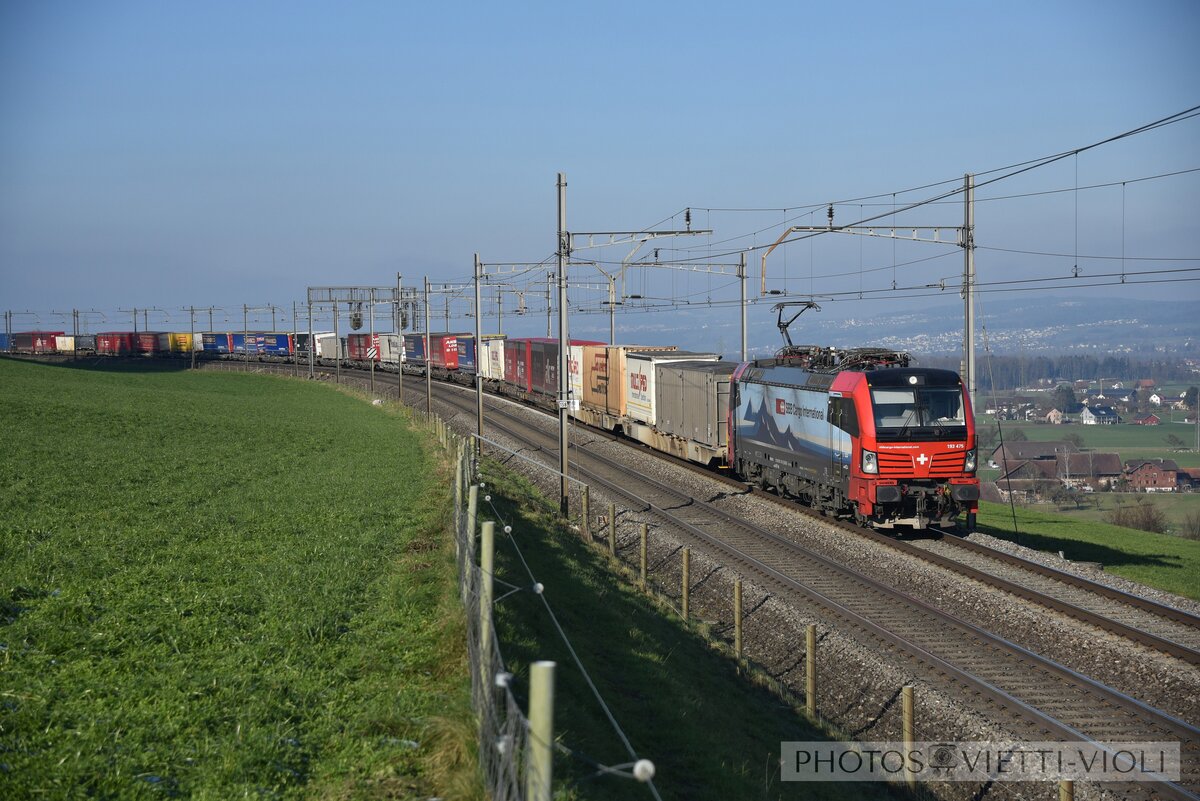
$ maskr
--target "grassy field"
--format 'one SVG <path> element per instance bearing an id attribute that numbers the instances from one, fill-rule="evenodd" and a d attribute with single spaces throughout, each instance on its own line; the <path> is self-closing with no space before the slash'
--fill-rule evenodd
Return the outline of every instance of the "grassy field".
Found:
<path id="1" fill-rule="evenodd" d="M 1195 424 L 1165 423 L 1159 426 L 1140 426 L 1121 424 L 1111 426 L 1053 425 L 1005 421 L 1002 425 L 1007 442 L 1012 431 L 1022 431 L 1030 441 L 1058 441 L 1069 435 L 1077 435 L 1083 438 L 1084 448 L 1098 451 L 1119 453 L 1122 460 L 1159 458 L 1172 459 L 1181 467 L 1200 467 L 1200 455 L 1193 450 L 1177 453 L 1167 444 L 1167 436 L 1173 434 L 1184 442 L 1186 448 L 1194 449 L 1195 435 Z M 994 425 L 994 421 L 980 416 L 979 426 Z M 990 455 L 994 445 L 983 455 Z"/>
<path id="2" fill-rule="evenodd" d="M 883 784 L 779 783 L 780 741 L 825 739 L 796 709 L 741 675 L 735 663 L 610 572 L 606 559 L 554 523 L 556 511 L 520 481 L 489 468 L 487 482 L 503 518 L 513 526 L 513 540 L 497 535 L 497 577 L 522 588 L 531 583 L 512 543 L 515 539 L 578 653 L 638 754 L 656 762 L 658 788 L 663 798 L 696 801 L 739 799 L 867 799 L 891 797 Z M 528 664 L 541 659 L 556 660 L 556 736 L 576 755 L 556 754 L 555 775 L 558 799 L 650 799 L 649 791 L 628 779 L 597 775 L 593 762 L 610 765 L 628 762 L 629 758 L 558 635 L 540 599 L 528 592 L 517 592 L 497 606 L 497 628 L 509 669 L 518 677 L 517 687 L 527 687 Z M 490 508 L 480 518 L 493 519 Z"/>
<path id="3" fill-rule="evenodd" d="M 1067 515 L 1019 507 L 1015 509 L 1018 535 L 1013 533 L 1013 513 L 1007 505 L 980 503 L 979 531 L 1051 553 L 1062 552 L 1069 560 L 1100 562 L 1108 572 L 1188 597 L 1200 599 L 1200 542 L 1114 526 L 1103 522 L 1073 519 Z"/>
<path id="4" fill-rule="evenodd" d="M 473 790 L 472 719 L 462 646 L 463 626 L 453 587 L 453 556 L 445 551 L 446 484 L 404 416 L 314 384 L 268 377 L 127 367 L 77 369 L 0 360 L 0 676 L 0 782 L 3 798 L 342 798 L 470 796 Z"/>

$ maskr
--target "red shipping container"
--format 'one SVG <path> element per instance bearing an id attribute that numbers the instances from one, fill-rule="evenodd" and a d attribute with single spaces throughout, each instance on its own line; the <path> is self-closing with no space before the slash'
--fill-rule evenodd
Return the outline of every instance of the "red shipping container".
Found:
<path id="1" fill-rule="evenodd" d="M 169 352 L 170 348 L 169 338 L 169 334 L 164 332 L 137 332 L 135 342 L 135 350 L 141 354 L 153 354 Z"/>
<path id="2" fill-rule="evenodd" d="M 380 361 L 380 345 L 379 334 L 365 333 L 367 334 L 348 334 L 347 339 L 348 358 L 353 360 L 366 361 L 370 359 L 369 349 L 374 346 L 374 361 Z"/>
<path id="3" fill-rule="evenodd" d="M 34 331 L 28 332 L 12 333 L 12 348 L 18 352 L 40 354 L 57 352 L 57 336 L 66 336 L 64 331 Z"/>
<path id="4" fill-rule="evenodd" d="M 530 364 L 531 340 L 527 338 L 511 338 L 504 341 L 504 383 L 525 391 L 531 391 L 529 364 Z"/>
<path id="5" fill-rule="evenodd" d="M 106 332 L 96 334 L 96 350 L 98 355 L 129 355 L 135 351 L 135 335 L 130 332 Z"/>
<path id="6" fill-rule="evenodd" d="M 455 371 L 458 367 L 458 359 L 457 334 L 440 333 L 442 334 L 429 334 L 430 348 L 430 360 L 433 365 Z"/>

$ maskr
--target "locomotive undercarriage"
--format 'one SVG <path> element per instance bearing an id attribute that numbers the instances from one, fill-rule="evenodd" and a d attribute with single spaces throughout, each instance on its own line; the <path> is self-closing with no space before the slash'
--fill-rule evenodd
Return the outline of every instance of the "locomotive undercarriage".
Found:
<path id="1" fill-rule="evenodd" d="M 778 469 L 738 459 L 737 470 L 745 479 L 782 496 L 792 498 L 829 516 L 850 519 L 865 527 L 890 530 L 898 526 L 905 526 L 920 530 L 930 528 L 951 529 L 957 526 L 963 507 L 952 495 L 948 484 L 918 480 L 902 485 L 889 485 L 881 488 L 895 493 L 895 499 L 878 498 L 871 514 L 863 514 L 838 486 L 814 480 Z M 967 528 L 973 530 L 973 515 L 968 515 Z"/>
<path id="2" fill-rule="evenodd" d="M 853 516 L 860 525 L 883 529 L 891 529 L 898 525 L 909 526 L 915 529 L 924 529 L 932 526 L 940 528 L 954 528 L 960 512 L 960 505 L 953 497 L 947 484 L 932 481 L 915 480 L 905 484 L 877 488 L 877 501 L 870 515 L 862 514 L 856 509 Z M 885 489 L 892 491 L 897 499 L 893 500 L 880 497 Z"/>
<path id="3" fill-rule="evenodd" d="M 848 518 L 853 516 L 854 510 L 841 488 L 792 473 L 755 463 L 748 463 L 738 459 L 738 472 L 748 481 L 752 481 L 764 489 L 772 490 L 784 497 L 794 498 L 805 505 L 818 510 L 827 516 Z"/>

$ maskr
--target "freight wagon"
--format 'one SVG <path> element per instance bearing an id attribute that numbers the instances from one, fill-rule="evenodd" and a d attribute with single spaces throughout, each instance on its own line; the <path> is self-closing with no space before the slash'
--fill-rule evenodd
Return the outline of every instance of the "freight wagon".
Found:
<path id="1" fill-rule="evenodd" d="M 423 333 L 409 333 L 404 335 L 404 357 L 406 364 L 423 367 L 426 363 L 425 352 L 425 342 Z"/>
<path id="2" fill-rule="evenodd" d="M 156 356 L 170 353 L 170 335 L 166 332 L 137 332 L 134 336 L 134 353 L 145 356 Z"/>
<path id="3" fill-rule="evenodd" d="M 229 332 L 204 332 L 200 334 L 201 342 L 201 350 L 207 354 L 227 355 L 233 353 L 232 336 Z"/>
<path id="4" fill-rule="evenodd" d="M 297 332 L 294 337 L 295 352 L 298 359 L 306 362 L 310 360 L 319 361 L 326 359 L 331 360 L 336 359 L 338 350 L 337 345 L 338 338 L 334 332 Z M 314 352 L 310 355 L 310 340 L 314 346 Z"/>
<path id="5" fill-rule="evenodd" d="M 579 348 L 578 371 L 581 377 L 579 391 L 581 402 L 580 418 L 589 424 L 608 430 L 617 430 L 628 413 L 626 398 L 628 389 L 627 372 L 627 355 L 632 352 L 657 352 L 664 353 L 677 352 L 676 346 L 646 346 L 626 345 L 622 346 L 588 345 Z"/>
<path id="6" fill-rule="evenodd" d="M 628 417 L 637 422 L 653 428 L 657 422 L 656 368 L 673 362 L 692 361 L 719 361 L 720 355 L 713 353 L 701 353 L 681 351 L 669 352 L 635 352 L 626 354 L 625 397 Z"/>
<path id="7" fill-rule="evenodd" d="M 400 335 L 389 333 L 350 334 L 347 338 L 347 357 L 352 364 L 367 365 L 372 361 L 395 370 L 402 361 L 404 354 Z"/>
<path id="8" fill-rule="evenodd" d="M 8 352 L 11 348 L 12 338 L 7 332 L 0 332 L 0 351 Z"/>
<path id="9" fill-rule="evenodd" d="M 170 352 L 176 356 L 190 356 L 199 338 L 189 332 L 173 332 L 168 334 L 168 343 Z"/>
<path id="10" fill-rule="evenodd" d="M 31 354 L 49 354 L 57 352 L 57 337 L 64 335 L 65 331 L 31 331 L 12 334 L 12 348 L 15 352 Z"/>
<path id="11" fill-rule="evenodd" d="M 96 334 L 96 351 L 97 355 L 116 356 L 129 356 L 136 352 L 136 336 L 131 332 L 103 332 Z"/>
<path id="12" fill-rule="evenodd" d="M 231 332 L 231 351 L 236 354 L 281 357 L 288 357 L 294 352 L 291 334 L 270 332 Z"/>

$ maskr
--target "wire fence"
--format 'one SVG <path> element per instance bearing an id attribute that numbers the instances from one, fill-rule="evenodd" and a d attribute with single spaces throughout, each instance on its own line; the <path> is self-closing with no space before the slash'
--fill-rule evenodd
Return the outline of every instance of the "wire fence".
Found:
<path id="1" fill-rule="evenodd" d="M 479 766 L 486 793 L 494 801 L 538 801 L 551 798 L 549 755 L 553 750 L 586 764 L 597 775 L 620 777 L 647 789 L 649 797 L 662 800 L 653 782 L 654 763 L 639 758 L 575 650 L 512 533 L 511 529 L 478 482 L 479 467 L 474 450 L 437 416 L 416 415 L 451 453 L 455 463 L 454 510 L 454 532 L 460 596 L 466 610 L 467 648 L 471 674 L 472 702 L 479 725 Z M 540 709 L 536 685 L 531 687 L 529 712 L 523 710 L 513 690 L 513 675 L 507 668 L 491 612 L 494 604 L 513 592 L 534 592 L 541 600 L 546 614 L 629 756 L 627 764 L 603 765 L 555 740 L 549 731 L 530 721 L 543 717 L 552 718 L 552 708 Z M 524 569 L 526 581 L 519 585 L 500 579 L 493 566 L 494 537 L 502 537 L 506 545 L 513 550 Z M 498 532 L 494 522 L 482 522 L 480 513 L 485 506 L 500 523 Z M 539 765 L 539 748 L 545 755 Z M 498 599 L 493 595 L 498 587 L 501 593 Z"/>

